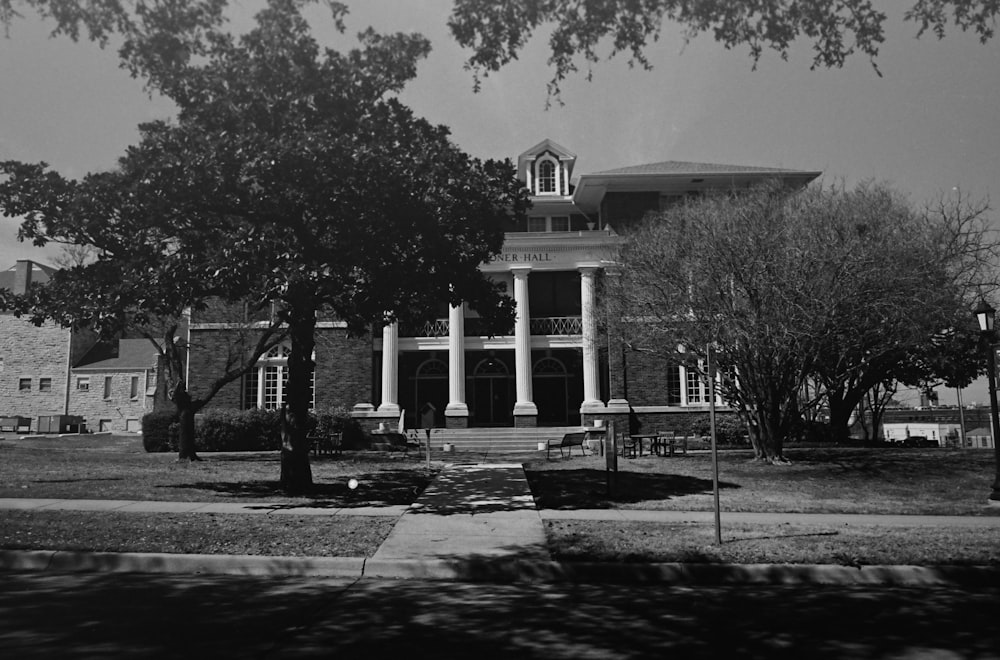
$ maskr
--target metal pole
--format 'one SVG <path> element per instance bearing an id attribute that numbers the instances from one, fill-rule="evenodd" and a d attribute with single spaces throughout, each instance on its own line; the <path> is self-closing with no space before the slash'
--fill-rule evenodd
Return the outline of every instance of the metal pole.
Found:
<path id="1" fill-rule="evenodd" d="M 722 545 L 718 468 L 718 457 L 716 432 L 715 385 L 715 376 L 714 353 L 713 348 L 709 344 L 707 354 L 707 364 L 709 391 L 710 432 L 713 476 L 714 511 L 715 533 L 715 540 L 717 545 Z"/>
<path id="2" fill-rule="evenodd" d="M 993 501 L 1000 501 L 1000 446 L 997 441 L 998 429 L 1000 429 L 1000 419 L 998 419 L 998 406 L 996 388 L 996 365 L 995 348 L 993 344 L 989 342 L 988 347 L 988 383 L 991 407 L 991 433 L 995 457 L 996 474 L 989 499 Z"/>
<path id="3" fill-rule="evenodd" d="M 960 429 L 959 448 L 966 448 L 966 427 L 964 413 L 964 406 L 962 396 L 962 388 L 956 388 L 957 400 L 959 412 Z"/>

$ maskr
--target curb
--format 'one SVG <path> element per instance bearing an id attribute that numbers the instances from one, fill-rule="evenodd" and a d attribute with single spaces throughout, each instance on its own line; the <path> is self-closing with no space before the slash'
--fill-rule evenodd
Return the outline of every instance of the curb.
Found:
<path id="1" fill-rule="evenodd" d="M 942 566 L 876 565 L 855 567 L 839 565 L 805 564 L 726 564 L 567 562 L 481 557 L 427 560 L 377 560 L 360 557 L 300 557 L 147 553 L 110 553 L 42 550 L 36 551 L 0 550 L 0 570 L 126 573 L 232 575 L 283 577 L 334 577 L 388 579 L 413 579 L 478 582 L 531 582 L 657 584 L 720 586 L 743 585 L 839 585 L 925 587 L 1000 587 L 1000 566 Z"/>

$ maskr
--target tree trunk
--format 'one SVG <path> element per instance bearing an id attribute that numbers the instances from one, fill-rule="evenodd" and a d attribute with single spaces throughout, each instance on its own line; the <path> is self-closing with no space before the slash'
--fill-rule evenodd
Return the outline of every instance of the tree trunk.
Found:
<path id="1" fill-rule="evenodd" d="M 178 461 L 201 461 L 200 457 L 196 454 L 195 443 L 195 415 L 196 409 L 189 394 L 181 382 L 175 390 L 173 398 L 177 413 L 178 423 L 178 440 L 179 448 Z"/>
<path id="2" fill-rule="evenodd" d="M 296 495 L 306 494 L 312 491 L 313 483 L 309 456 L 308 421 L 313 363 L 312 358 L 315 342 L 314 334 L 316 321 L 315 311 L 311 306 L 303 305 L 289 308 L 288 320 L 291 350 L 288 361 L 287 403 L 281 407 L 281 432 L 282 440 L 280 485 L 285 494 Z"/>
<path id="3" fill-rule="evenodd" d="M 831 439 L 834 444 L 844 444 L 850 440 L 850 421 L 855 406 L 847 402 L 844 397 L 838 396 L 833 392 L 829 392 L 827 401 L 829 406 Z"/>

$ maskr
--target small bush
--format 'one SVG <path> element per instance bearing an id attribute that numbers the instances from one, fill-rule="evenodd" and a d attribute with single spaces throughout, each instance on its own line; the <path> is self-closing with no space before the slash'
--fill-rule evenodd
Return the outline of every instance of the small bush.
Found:
<path id="1" fill-rule="evenodd" d="M 728 412 L 721 412 L 716 414 L 716 439 L 721 444 L 743 444 L 746 428 L 736 413 Z M 710 417 L 706 412 L 697 414 L 679 415 L 676 421 L 672 421 L 673 430 L 679 435 L 690 436 L 709 436 L 711 431 Z"/>
<path id="2" fill-rule="evenodd" d="M 368 440 L 358 421 L 352 417 L 347 409 L 339 407 L 316 410 L 311 416 L 313 421 L 311 426 L 312 432 L 318 435 L 323 435 L 333 432 L 339 432 L 342 436 L 342 449 L 358 449 L 367 448 Z"/>
<path id="3" fill-rule="evenodd" d="M 150 453 L 178 451 L 178 428 L 176 414 L 172 411 L 154 411 L 143 416 L 142 421 L 143 446 L 145 451 Z"/>
<path id="4" fill-rule="evenodd" d="M 243 410 L 217 409 L 196 416 L 196 449 L 200 451 L 266 451 L 280 449 L 280 423 L 278 411 L 257 409 Z"/>

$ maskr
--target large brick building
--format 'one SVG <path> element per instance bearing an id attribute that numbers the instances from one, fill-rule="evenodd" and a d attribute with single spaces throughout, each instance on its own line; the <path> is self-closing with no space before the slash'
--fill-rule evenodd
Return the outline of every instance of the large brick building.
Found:
<path id="1" fill-rule="evenodd" d="M 479 331 L 474 310 L 443 305 L 437 320 L 415 329 L 390 325 L 364 338 L 348 338 L 345 327 L 334 319 L 319 319 L 312 404 L 319 409 L 336 405 L 352 408 L 357 418 L 388 422 L 403 416 L 407 427 L 434 426 L 454 428 L 505 426 L 519 427 L 580 425 L 593 419 L 623 416 L 657 425 L 667 416 L 708 409 L 707 391 L 700 379 L 680 366 L 651 360 L 646 354 L 624 352 L 597 333 L 597 282 L 607 268 L 614 265 L 621 232 L 651 211 L 659 211 L 680 200 L 711 190 L 741 189 L 768 179 L 779 179 L 791 187 L 804 186 L 820 172 L 669 161 L 576 176 L 576 155 L 546 139 L 518 156 L 518 175 L 530 191 L 533 205 L 523 223 L 506 234 L 502 252 L 481 268 L 492 279 L 504 283 L 519 308 L 514 328 L 505 336 L 488 337 Z M 282 401 L 287 347 L 278 347 L 262 360 L 253 374 L 221 392 L 214 406 L 276 408 Z M 220 356 L 231 319 L 213 318 L 218 310 L 192 317 L 190 388 L 196 391 L 210 378 L 212 356 Z"/>

